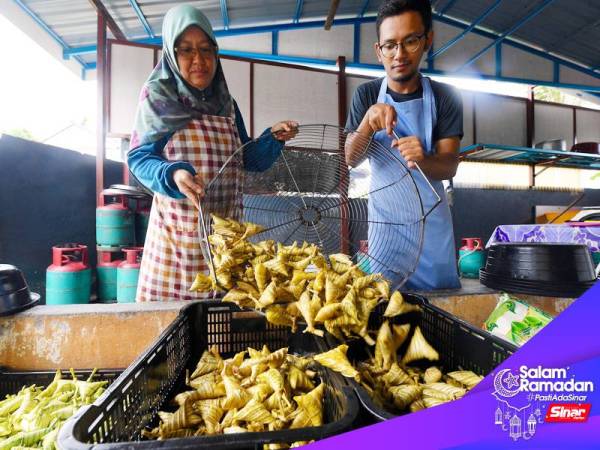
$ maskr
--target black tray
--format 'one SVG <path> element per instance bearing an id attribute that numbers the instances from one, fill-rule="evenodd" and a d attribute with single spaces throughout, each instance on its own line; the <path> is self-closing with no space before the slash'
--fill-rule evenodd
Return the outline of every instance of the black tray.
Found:
<path id="1" fill-rule="evenodd" d="M 484 269 L 480 269 L 479 278 L 482 284 L 492 289 L 523 294 L 554 297 L 561 297 L 576 298 L 580 296 L 593 286 L 597 280 L 586 282 L 577 283 L 557 282 L 521 280 L 499 276 L 499 275 L 489 273 Z"/>
<path id="2" fill-rule="evenodd" d="M 157 412 L 164 409 L 175 394 L 184 390 L 185 370 L 194 368 L 203 351 L 212 345 L 217 345 L 222 357 L 228 357 L 249 347 L 261 348 L 265 343 L 272 350 L 288 346 L 291 352 L 321 352 L 325 345 L 312 335 L 300 332 L 292 334 L 289 328 L 273 326 L 255 312 L 243 311 L 233 304 L 210 301 L 192 303 L 184 308 L 176 319 L 161 335 L 153 346 L 139 357 L 107 391 L 101 401 L 81 410 L 63 426 L 57 440 L 62 450 L 81 449 L 95 449 L 138 448 L 142 449 L 245 448 L 262 449 L 263 443 L 286 443 L 323 438 L 348 430 L 358 415 L 358 402 L 353 392 L 340 375 L 326 369 L 318 369 L 321 380 L 327 384 L 324 401 L 324 426 L 259 433 L 255 432 L 161 440 L 141 440 L 141 431 L 147 426 L 154 426 L 158 423 Z"/>
<path id="3" fill-rule="evenodd" d="M 46 386 L 52 382 L 55 376 L 56 371 L 10 371 L 0 367 L 0 400 L 10 394 L 16 394 L 22 387 L 34 384 L 38 386 Z M 123 369 L 116 369 L 114 370 L 97 370 L 93 379 L 95 381 L 102 381 L 106 380 L 112 382 L 122 373 Z M 78 379 L 87 379 L 92 372 L 91 369 L 74 370 Z M 69 369 L 61 369 L 63 378 L 71 378 L 71 374 Z"/>
<path id="4" fill-rule="evenodd" d="M 575 284 L 586 283 L 595 281 L 596 277 L 590 252 L 587 246 L 576 244 L 548 243 L 527 243 L 515 242 L 494 244 L 488 250 L 485 268 L 487 274 L 517 281 L 525 280 L 542 283 L 565 284 Z"/>
<path id="5" fill-rule="evenodd" d="M 426 339 L 440 354 L 440 362 L 435 364 L 442 366 L 445 372 L 456 370 L 471 370 L 480 375 L 486 375 L 518 349 L 516 346 L 471 325 L 432 305 L 424 297 L 403 293 L 405 301 L 419 305 L 423 313 L 413 313 L 391 319 L 391 323 L 411 323 L 419 325 Z M 377 422 L 397 417 L 397 415 L 377 405 L 370 397 L 365 389 L 353 380 L 346 379 L 354 388 L 362 405 L 369 416 L 366 421 Z M 366 359 L 367 355 L 365 351 L 366 345 L 361 339 L 349 342 L 348 356 L 352 363 Z M 369 330 L 377 331 L 385 319 L 383 316 L 387 303 L 378 306 L 370 316 Z M 327 335 L 330 346 L 336 346 L 340 343 L 331 336 Z M 374 347 L 369 350 L 374 353 Z"/>

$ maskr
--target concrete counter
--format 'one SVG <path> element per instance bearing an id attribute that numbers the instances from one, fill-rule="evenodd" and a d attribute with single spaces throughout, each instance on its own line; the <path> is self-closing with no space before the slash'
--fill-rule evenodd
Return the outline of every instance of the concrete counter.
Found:
<path id="1" fill-rule="evenodd" d="M 426 298 L 433 304 L 446 311 L 462 319 L 478 328 L 482 327 L 483 323 L 489 316 L 498 302 L 501 292 L 489 288 L 483 285 L 476 279 L 461 279 L 462 288 L 458 289 L 423 292 L 416 292 Z M 555 317 L 567 308 L 576 299 L 537 296 L 518 294 L 511 294 L 517 298 L 523 300 Z"/>
<path id="2" fill-rule="evenodd" d="M 59 368 L 125 368 L 150 345 L 175 318 L 186 302 L 158 302 L 137 304 L 100 304 L 57 306 L 39 306 L 12 316 L 0 318 L 0 365 L 13 370 L 53 370 Z M 464 279 L 461 289 L 418 293 L 429 299 L 431 303 L 480 328 L 496 305 L 500 293 L 481 285 L 478 280 Z M 555 317 L 575 300 L 571 299 L 516 295 Z"/>
<path id="3" fill-rule="evenodd" d="M 160 335 L 163 330 L 176 318 L 180 309 L 187 304 L 183 302 L 156 303 L 138 304 L 101 304 L 54 306 L 38 306 L 12 316 L 0 318 L 0 365 L 13 370 L 53 370 L 59 368 L 125 368 Z"/>

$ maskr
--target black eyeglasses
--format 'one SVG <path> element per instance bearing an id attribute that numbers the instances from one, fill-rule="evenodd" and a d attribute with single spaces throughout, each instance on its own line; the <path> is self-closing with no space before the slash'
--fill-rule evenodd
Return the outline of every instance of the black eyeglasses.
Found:
<path id="1" fill-rule="evenodd" d="M 195 48 L 190 46 L 179 46 L 174 49 L 177 54 L 182 58 L 188 60 L 192 60 L 198 55 L 203 59 L 211 59 L 215 54 L 216 50 L 214 46 L 208 46 L 199 48 Z"/>
<path id="2" fill-rule="evenodd" d="M 404 39 L 400 42 L 387 42 L 383 44 L 377 44 L 383 56 L 387 58 L 393 58 L 397 53 L 399 48 L 402 47 L 402 49 L 410 53 L 414 53 L 420 48 L 422 40 L 426 35 L 426 33 L 422 33 L 424 34 L 410 36 Z"/>

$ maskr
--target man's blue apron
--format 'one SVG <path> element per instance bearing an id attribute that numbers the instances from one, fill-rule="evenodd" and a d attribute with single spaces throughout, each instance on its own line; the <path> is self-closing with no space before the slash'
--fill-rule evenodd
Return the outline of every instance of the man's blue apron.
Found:
<path id="1" fill-rule="evenodd" d="M 397 287 L 411 267 L 420 245 L 419 234 L 420 206 L 415 199 L 413 182 L 406 176 L 398 182 L 402 175 L 400 165 L 392 155 L 378 152 L 368 155 L 372 174 L 368 209 L 369 217 L 369 253 L 371 257 L 370 266 L 372 272 L 382 272 L 390 281 L 393 287 Z M 403 287 L 410 290 L 427 290 L 460 287 L 457 271 L 452 221 L 442 182 L 437 180 L 429 180 L 442 201 L 426 218 L 422 247 L 416 270 Z M 395 102 L 387 92 L 387 78 L 384 77 L 376 103 L 385 103 L 394 107 L 397 114 L 397 123 L 395 131 L 399 137 L 418 136 L 427 155 L 434 154 L 432 134 L 436 121 L 435 101 L 429 79 L 422 76 L 423 98 L 402 102 Z M 432 208 L 437 200 L 421 173 L 416 170 L 410 170 L 420 195 L 425 213 Z M 374 139 L 390 149 L 392 140 L 384 129 L 375 134 Z M 404 161 L 399 151 L 393 147 L 392 151 Z M 385 188 L 396 182 L 396 188 Z M 402 192 L 408 194 L 403 198 L 398 198 Z"/>

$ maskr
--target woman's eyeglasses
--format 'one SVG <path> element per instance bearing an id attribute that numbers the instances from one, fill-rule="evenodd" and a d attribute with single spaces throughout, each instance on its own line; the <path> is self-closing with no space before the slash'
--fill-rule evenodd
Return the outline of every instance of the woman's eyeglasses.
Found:
<path id="1" fill-rule="evenodd" d="M 426 35 L 425 33 L 418 35 L 410 36 L 404 39 L 400 42 L 387 42 L 383 44 L 377 44 L 383 56 L 387 58 L 393 58 L 397 53 L 399 48 L 402 47 L 403 50 L 410 53 L 414 53 L 420 48 L 422 40 Z"/>
<path id="2" fill-rule="evenodd" d="M 216 50 L 214 46 L 197 48 L 185 46 L 179 46 L 175 47 L 175 51 L 179 57 L 188 60 L 192 60 L 198 55 L 203 59 L 209 59 L 214 57 Z"/>

